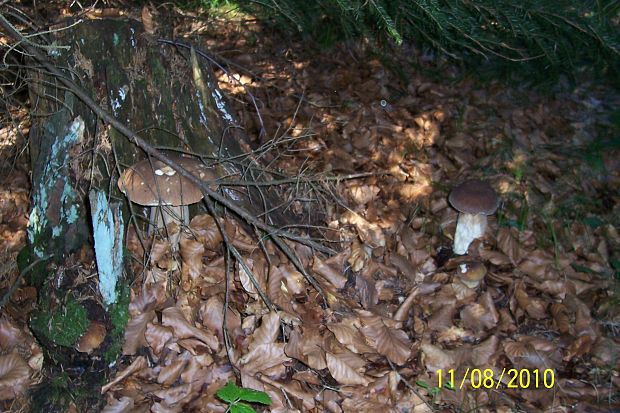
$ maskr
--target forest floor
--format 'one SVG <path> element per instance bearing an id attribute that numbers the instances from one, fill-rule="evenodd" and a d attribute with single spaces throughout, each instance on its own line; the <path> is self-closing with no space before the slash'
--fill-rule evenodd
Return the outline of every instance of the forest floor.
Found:
<path id="1" fill-rule="evenodd" d="M 214 393 L 232 379 L 244 387 L 265 391 L 271 398 L 270 411 L 395 412 L 475 411 L 480 412 L 620 411 L 620 141 L 620 96 L 611 86 L 595 81 L 538 92 L 533 88 L 488 80 L 484 82 L 435 56 L 407 48 L 389 58 L 396 71 L 355 46 L 335 46 L 325 51 L 308 46 L 306 42 L 288 40 L 250 20 L 187 17 L 180 19 L 174 34 L 188 39 L 222 65 L 215 73 L 254 148 L 270 148 L 262 156 L 270 166 L 302 182 L 287 190 L 299 212 L 310 206 L 324 221 L 311 233 L 339 253 L 330 257 L 290 244 L 325 290 L 326 304 L 282 253 L 266 242 L 264 250 L 239 226 L 228 222 L 232 237 L 278 312 L 268 310 L 246 274 L 237 264 L 228 275 L 212 217 L 198 214 L 190 225 L 194 235 L 182 239 L 179 260 L 171 255 L 166 240 L 156 240 L 151 258 L 134 282 L 122 357 L 104 386 L 108 412 L 226 411 L 227 404 Z M 0 214 L 3 297 L 18 276 L 14 258 L 26 241 L 30 187 L 27 143 L 28 113 L 16 109 L 0 124 Z M 488 181 L 501 197 L 500 209 L 490 218 L 485 237 L 472 243 L 466 256 L 451 254 L 457 216 L 447 197 L 456 184 L 474 178 Z M 28 343 L 31 369 L 40 368 L 40 351 L 27 331 L 28 313 L 37 295 L 27 285 L 16 290 L 0 321 L 0 346 L 6 349 L 14 328 Z M 488 272 L 477 285 L 464 285 L 459 270 L 480 262 Z M 127 249 L 137 257 L 143 253 L 131 237 Z M 331 177 L 368 173 L 360 179 L 335 179 Z M 222 315 L 225 301 L 229 304 L 225 330 Z M 250 96 L 258 102 L 259 118 Z"/>

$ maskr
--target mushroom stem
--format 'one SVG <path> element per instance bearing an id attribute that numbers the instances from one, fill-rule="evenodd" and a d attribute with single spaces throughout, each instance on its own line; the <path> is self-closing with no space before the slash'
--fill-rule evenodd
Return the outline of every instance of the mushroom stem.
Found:
<path id="1" fill-rule="evenodd" d="M 164 230 L 172 223 L 176 224 L 179 229 L 172 234 L 163 234 L 168 235 L 172 250 L 177 252 L 182 228 L 189 225 L 189 209 L 188 205 L 174 206 L 164 205 L 151 207 L 148 230 L 148 234 L 151 235 L 163 229 Z"/>
<path id="2" fill-rule="evenodd" d="M 486 230 L 487 224 L 487 216 L 482 214 L 477 214 L 459 213 L 454 240 L 454 245 L 453 250 L 455 254 L 461 255 L 466 254 L 469 246 L 473 240 L 483 236 Z"/>

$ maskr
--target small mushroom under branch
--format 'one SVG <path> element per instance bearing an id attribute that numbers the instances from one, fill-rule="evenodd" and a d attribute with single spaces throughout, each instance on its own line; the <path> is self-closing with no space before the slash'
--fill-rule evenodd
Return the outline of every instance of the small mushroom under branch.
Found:
<path id="1" fill-rule="evenodd" d="M 150 207 L 150 220 L 148 233 L 150 234 L 173 223 L 177 224 L 179 229 L 171 238 L 172 250 L 177 250 L 181 227 L 189 225 L 189 205 L 200 201 L 203 197 L 201 190 L 188 179 L 182 176 L 172 168 L 161 161 L 156 159 L 147 159 L 138 162 L 124 171 L 118 181 L 118 187 L 127 197 L 130 201 L 143 206 Z M 202 180 L 207 181 L 215 181 L 216 177 L 213 170 L 197 159 L 174 153 L 167 155 L 170 160 L 186 169 Z"/>
<path id="2" fill-rule="evenodd" d="M 449 202 L 459 213 L 454 240 L 453 250 L 455 254 L 462 255 L 467 253 L 468 248 L 472 241 L 484 235 L 487 225 L 487 216 L 494 214 L 499 205 L 500 200 L 493 188 L 488 183 L 478 180 L 469 180 L 459 185 L 453 189 L 449 196 Z"/>
<path id="3" fill-rule="evenodd" d="M 473 289 L 477 287 L 485 276 L 487 272 L 486 267 L 482 263 L 473 261 L 471 262 L 464 262 L 458 265 L 457 269 L 457 273 L 460 277 L 460 281 L 468 287 Z"/>

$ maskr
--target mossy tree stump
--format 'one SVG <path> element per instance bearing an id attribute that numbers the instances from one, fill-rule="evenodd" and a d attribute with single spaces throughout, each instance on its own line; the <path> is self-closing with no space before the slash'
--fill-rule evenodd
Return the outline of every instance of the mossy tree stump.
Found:
<path id="1" fill-rule="evenodd" d="M 46 259 L 46 265 L 40 265 L 32 279 L 39 288 L 39 308 L 31 323 L 37 335 L 48 348 L 51 359 L 59 363 L 80 363 L 88 366 L 87 370 L 102 379 L 101 370 L 106 370 L 122 340 L 128 293 L 127 283 L 122 280 L 102 281 L 100 268 L 98 282 L 85 282 L 84 273 L 97 271 L 96 267 L 84 268 L 93 262 L 93 224 L 95 241 L 100 236 L 97 221 L 105 234 L 122 239 L 118 232 L 124 222 L 127 228 L 127 207 L 122 215 L 108 211 L 118 211 L 118 204 L 127 204 L 115 185 L 119 174 L 128 166 L 144 158 L 145 154 L 123 135 L 99 119 L 92 110 L 69 91 L 58 87 L 58 80 L 42 71 L 33 70 L 31 97 L 34 114 L 30 137 L 33 177 L 33 202 L 28 232 L 30 245 L 21 260 L 26 263 L 38 259 Z M 246 156 L 247 144 L 215 82 L 211 69 L 188 50 L 157 43 L 143 29 L 140 23 L 127 20 L 91 20 L 54 32 L 53 47 L 48 50 L 48 56 L 63 73 L 89 92 L 94 101 L 156 148 L 190 152 L 213 164 L 219 176 L 237 176 L 251 181 L 254 162 Z M 69 321 L 85 331 L 95 325 L 106 327 L 101 346 L 90 353 L 76 353 L 78 334 L 58 336 L 57 328 Z M 269 207 L 270 194 L 257 194 L 250 187 L 239 190 L 228 189 L 223 193 L 256 212 L 256 206 Z M 108 247 L 113 253 L 123 246 L 117 240 Z M 108 283 L 103 299 L 99 292 L 102 283 Z"/>

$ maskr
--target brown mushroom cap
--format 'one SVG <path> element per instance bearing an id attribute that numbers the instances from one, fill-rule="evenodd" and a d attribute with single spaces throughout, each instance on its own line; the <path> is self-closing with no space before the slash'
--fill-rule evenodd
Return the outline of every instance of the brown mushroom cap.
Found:
<path id="1" fill-rule="evenodd" d="M 497 210 L 500 200 L 493 188 L 486 182 L 479 180 L 470 180 L 462 183 L 453 189 L 448 198 L 451 205 L 460 212 L 471 214 L 476 214 L 491 215 Z"/>
<path id="2" fill-rule="evenodd" d="M 457 271 L 463 282 L 464 282 L 468 285 L 477 285 L 485 276 L 487 272 L 486 267 L 482 263 L 475 261 L 469 262 L 464 262 L 459 265 Z"/>
<path id="3" fill-rule="evenodd" d="M 132 202 L 146 206 L 155 206 L 162 205 L 177 206 L 193 204 L 201 200 L 203 195 L 199 188 L 188 179 L 182 176 L 169 166 L 159 160 L 153 158 L 140 161 L 123 172 L 118 181 L 118 187 L 128 198 Z M 215 180 L 215 176 L 212 170 L 199 160 L 174 153 L 168 155 L 169 159 L 175 163 L 187 169 L 203 180 Z"/>

